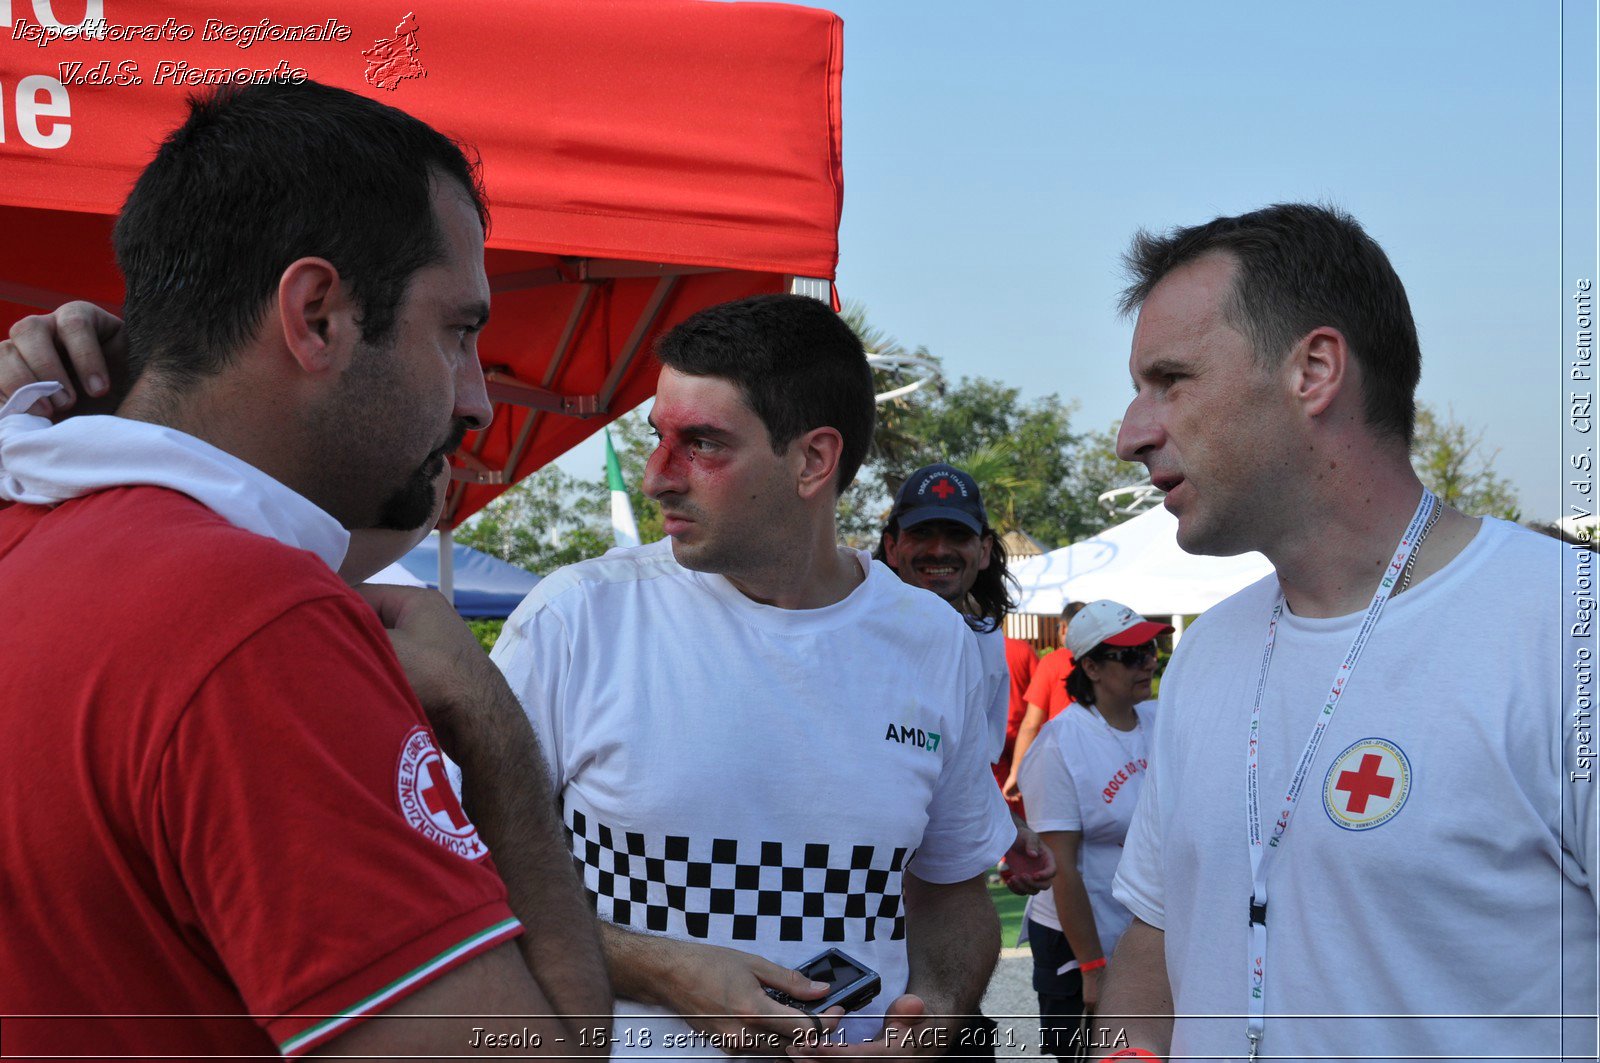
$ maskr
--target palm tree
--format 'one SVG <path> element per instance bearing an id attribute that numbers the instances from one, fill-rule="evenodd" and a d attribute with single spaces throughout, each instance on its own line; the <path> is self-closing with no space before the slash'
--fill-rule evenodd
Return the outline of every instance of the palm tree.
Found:
<path id="1" fill-rule="evenodd" d="M 912 459 L 922 442 L 903 430 L 904 414 L 915 400 L 912 394 L 878 404 L 873 440 L 866 461 L 882 468 L 900 468 Z M 937 363 L 924 346 L 909 354 L 898 340 L 870 323 L 864 304 L 851 300 L 845 304 L 841 317 L 861 341 L 868 354 L 893 358 L 914 357 Z M 874 368 L 875 393 L 884 394 L 903 383 L 885 370 Z M 891 485 L 884 481 L 891 495 L 898 489 L 899 483 Z M 936 385 L 942 391 L 942 382 Z"/>

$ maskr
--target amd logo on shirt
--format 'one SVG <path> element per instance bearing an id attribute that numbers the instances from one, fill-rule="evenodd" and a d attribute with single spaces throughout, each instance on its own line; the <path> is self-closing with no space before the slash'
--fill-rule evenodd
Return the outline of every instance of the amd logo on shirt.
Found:
<path id="1" fill-rule="evenodd" d="M 1102 791 L 1104 803 L 1112 804 L 1123 786 L 1130 780 L 1131 776 L 1147 768 L 1148 762 L 1146 758 L 1141 758 L 1136 761 L 1129 761 L 1113 775 L 1107 785 Z"/>
<path id="2" fill-rule="evenodd" d="M 931 752 L 937 751 L 941 738 L 940 733 L 926 732 L 919 728 L 901 726 L 897 729 L 896 725 L 889 723 L 885 737 L 886 740 L 903 744 L 908 744 Z"/>

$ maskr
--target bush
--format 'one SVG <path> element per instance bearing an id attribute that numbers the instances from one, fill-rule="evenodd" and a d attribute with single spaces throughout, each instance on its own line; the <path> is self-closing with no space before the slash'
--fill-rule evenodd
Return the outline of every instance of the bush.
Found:
<path id="1" fill-rule="evenodd" d="M 498 619 L 470 619 L 466 621 L 486 653 L 492 649 L 499 636 L 504 624 L 504 620 Z"/>

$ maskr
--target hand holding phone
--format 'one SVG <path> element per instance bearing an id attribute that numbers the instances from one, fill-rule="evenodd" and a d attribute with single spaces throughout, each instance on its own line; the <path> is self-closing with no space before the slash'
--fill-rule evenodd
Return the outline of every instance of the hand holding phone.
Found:
<path id="1" fill-rule="evenodd" d="M 826 983 L 831 987 L 821 999 L 802 1001 L 772 987 L 765 987 L 766 994 L 778 1003 L 815 1015 L 820 1014 L 833 1007 L 842 1007 L 846 1012 L 858 1010 L 874 999 L 882 989 L 880 976 L 835 948 L 831 948 L 794 969 L 811 980 Z"/>

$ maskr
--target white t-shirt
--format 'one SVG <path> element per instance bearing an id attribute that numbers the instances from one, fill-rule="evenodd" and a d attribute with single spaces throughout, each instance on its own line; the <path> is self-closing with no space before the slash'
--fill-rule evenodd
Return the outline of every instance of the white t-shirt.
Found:
<path id="1" fill-rule="evenodd" d="M 981 651 L 985 682 L 988 688 L 986 717 L 987 725 L 988 757 L 991 764 L 998 762 L 1004 750 L 1010 700 L 1010 672 L 1006 656 L 1003 626 L 998 624 L 992 631 L 975 633 Z"/>
<path id="2" fill-rule="evenodd" d="M 1082 833 L 1077 864 L 1091 904 L 1101 948 L 1108 957 L 1131 921 L 1129 910 L 1112 896 L 1111 886 L 1149 762 L 1148 746 L 1156 702 L 1148 701 L 1136 706 L 1137 724 L 1131 731 L 1114 731 L 1095 709 L 1075 704 L 1044 724 L 1019 769 L 1019 783 L 1031 827 L 1038 832 L 1074 831 Z M 1053 929 L 1062 930 L 1052 890 L 1045 890 L 1029 900 L 1027 918 Z"/>
<path id="3" fill-rule="evenodd" d="M 683 569 L 665 541 L 569 566 L 544 579 L 510 618 L 492 655 L 526 709 L 544 748 L 584 880 L 602 919 L 643 932 L 740 949 L 792 968 L 835 946 L 879 973 L 883 987 L 877 999 L 842 1023 L 851 1041 L 876 1035 L 884 1007 L 906 989 L 907 973 L 902 874 L 908 867 L 927 882 L 952 883 L 980 874 L 1006 852 L 1016 833 L 988 769 L 984 719 L 986 691 L 976 639 L 958 612 L 858 553 L 867 578 L 843 601 L 815 610 L 785 610 L 754 603 L 721 576 Z M 690 1032 L 686 1023 L 660 1009 L 620 1000 L 618 1014 L 653 1018 L 626 1022 L 643 1054 L 707 1054 L 706 1047 L 671 1043 Z"/>
<path id="4" fill-rule="evenodd" d="M 1338 705 L 1269 875 L 1263 1055 L 1301 1060 L 1354 1052 L 1435 1058 L 1594 1057 L 1595 1022 L 1509 1016 L 1592 1015 L 1596 1005 L 1595 783 L 1574 780 L 1577 643 L 1563 617 L 1561 543 L 1487 518 L 1472 543 L 1442 571 L 1389 602 Z M 1175 1010 L 1176 1020 L 1172 1059 L 1243 1055 L 1246 1046 L 1248 905 L 1251 887 L 1244 794 L 1249 720 L 1277 578 L 1270 576 L 1209 611 L 1182 639 L 1162 683 L 1162 723 L 1113 892 L 1140 919 L 1163 930 Z M 1291 774 L 1362 617 L 1301 618 L 1284 611 L 1261 712 L 1260 793 L 1264 829 L 1279 815 Z"/>

